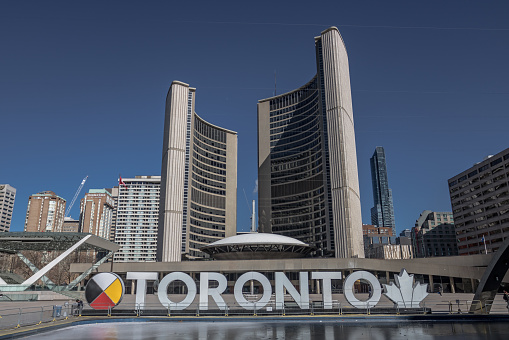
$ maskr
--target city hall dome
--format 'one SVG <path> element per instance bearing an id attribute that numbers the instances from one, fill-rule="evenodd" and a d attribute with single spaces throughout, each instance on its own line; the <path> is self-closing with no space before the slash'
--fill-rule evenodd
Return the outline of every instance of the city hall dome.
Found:
<path id="1" fill-rule="evenodd" d="M 314 249 L 303 242 L 293 238 L 277 234 L 263 233 L 246 233 L 222 239 L 201 248 L 200 250 L 208 254 L 213 258 L 217 260 L 243 260 L 266 259 L 273 259 L 296 258 L 306 257 Z"/>

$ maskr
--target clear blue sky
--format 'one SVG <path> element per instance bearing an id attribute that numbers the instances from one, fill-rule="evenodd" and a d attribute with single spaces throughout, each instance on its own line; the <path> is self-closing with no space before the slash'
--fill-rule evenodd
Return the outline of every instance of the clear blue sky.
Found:
<path id="1" fill-rule="evenodd" d="M 11 231 L 23 230 L 28 195 L 49 189 L 70 201 L 83 178 L 90 175 L 80 199 L 88 189 L 116 186 L 119 172 L 124 177 L 160 174 L 165 99 L 171 81 L 180 80 L 197 88 L 196 112 L 209 122 L 238 132 L 238 230 L 247 230 L 250 226 L 248 201 L 257 197 L 253 191 L 257 174 L 256 104 L 258 100 L 273 95 L 275 70 L 279 93 L 297 88 L 312 78 L 316 72 L 313 38 L 328 26 L 337 26 L 343 36 L 349 55 L 363 221 L 370 224 L 369 210 L 373 204 L 369 160 L 376 146 L 385 147 L 390 187 L 393 191 L 397 231 L 410 228 L 423 210 L 451 211 L 446 180 L 482 159 L 509 147 L 509 1 L 255 1 L 250 2 L 184 1 L 5 1 L 0 2 L 0 183 L 8 183 L 17 189 Z M 80 205 L 76 203 L 70 216 L 78 218 Z"/>

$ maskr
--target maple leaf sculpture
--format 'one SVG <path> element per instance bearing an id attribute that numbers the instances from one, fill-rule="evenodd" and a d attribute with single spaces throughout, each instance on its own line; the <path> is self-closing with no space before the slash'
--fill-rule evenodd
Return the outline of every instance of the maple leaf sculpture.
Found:
<path id="1" fill-rule="evenodd" d="M 395 283 L 397 284 L 391 283 L 390 285 L 384 284 L 384 294 L 400 308 L 418 308 L 421 301 L 428 295 L 427 290 L 427 284 L 422 284 L 418 282 L 414 282 L 414 275 L 409 275 L 405 269 L 402 269 L 399 275 L 394 275 Z"/>

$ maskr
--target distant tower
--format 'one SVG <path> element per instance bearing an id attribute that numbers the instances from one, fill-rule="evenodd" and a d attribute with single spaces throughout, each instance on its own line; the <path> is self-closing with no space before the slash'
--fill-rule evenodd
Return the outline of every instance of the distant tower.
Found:
<path id="1" fill-rule="evenodd" d="M 258 223 L 260 232 L 279 234 L 295 238 L 316 248 L 318 255 L 333 255 L 338 258 L 364 257 L 361 210 L 359 188 L 348 58 L 343 40 L 337 28 L 331 27 L 315 38 L 316 64 L 317 74 L 306 84 L 292 91 L 258 101 Z"/>
<path id="2" fill-rule="evenodd" d="M 6 232 L 10 231 L 10 228 L 13 210 L 14 203 L 16 194 L 16 189 L 11 186 L 7 184 L 0 184 L 0 232 Z"/>
<path id="3" fill-rule="evenodd" d="M 391 227 L 393 235 L 396 235 L 392 191 L 389 187 L 388 180 L 385 153 L 383 147 L 376 147 L 373 155 L 370 160 L 371 168 L 372 181 L 374 206 L 371 210 L 371 218 L 372 224 L 376 225 L 379 227 Z"/>

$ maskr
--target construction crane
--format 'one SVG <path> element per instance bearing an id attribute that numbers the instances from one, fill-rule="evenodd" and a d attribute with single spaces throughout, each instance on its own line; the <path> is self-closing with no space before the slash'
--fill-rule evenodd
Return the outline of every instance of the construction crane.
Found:
<path id="1" fill-rule="evenodd" d="M 67 209 L 66 214 L 65 212 L 65 217 L 68 217 L 73 206 L 77 198 L 83 187 L 85 183 L 88 178 L 88 174 L 82 181 L 75 194 L 70 204 Z"/>

